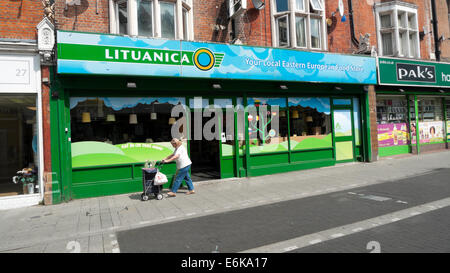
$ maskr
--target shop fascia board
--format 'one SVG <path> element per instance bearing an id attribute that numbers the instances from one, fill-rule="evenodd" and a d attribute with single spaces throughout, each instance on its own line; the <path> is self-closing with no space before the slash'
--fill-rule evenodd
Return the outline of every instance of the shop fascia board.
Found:
<path id="1" fill-rule="evenodd" d="M 430 65 L 439 66 L 448 66 L 450 69 L 450 62 L 441 62 L 429 60 L 422 60 L 407 58 L 402 58 L 386 56 L 377 56 L 376 58 L 377 80 L 377 86 L 392 86 L 396 87 L 415 88 L 431 88 L 450 89 L 450 82 L 448 86 L 435 85 L 427 84 L 421 85 L 423 84 L 416 84 L 416 82 L 412 82 L 410 85 L 406 80 L 404 83 L 385 83 L 381 82 L 381 73 L 383 72 L 380 68 L 379 59 L 387 59 L 397 61 L 403 61 L 408 64 L 417 65 Z M 437 82 L 437 77 L 440 75 L 435 75 Z M 437 73 L 437 71 L 434 72 Z"/>

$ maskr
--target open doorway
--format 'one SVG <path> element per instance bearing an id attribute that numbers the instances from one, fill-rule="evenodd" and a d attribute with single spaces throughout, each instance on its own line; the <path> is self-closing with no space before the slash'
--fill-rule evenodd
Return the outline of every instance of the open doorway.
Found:
<path id="1" fill-rule="evenodd" d="M 38 181 L 37 177 L 38 169 L 37 134 L 36 111 L 36 95 L 0 95 L 0 197 L 25 194 L 38 193 L 36 188 Z M 20 175 L 16 174 L 20 170 L 24 172 Z"/>
<path id="2" fill-rule="evenodd" d="M 191 169 L 191 175 L 193 182 L 206 181 L 206 180 L 219 179 L 220 177 L 220 161 L 219 140 L 211 140 L 211 141 L 204 139 L 204 137 L 200 140 L 196 140 L 193 136 L 190 142 L 190 158 L 193 163 Z M 198 118 L 193 112 L 191 118 L 191 135 L 194 136 L 195 127 L 200 128 L 200 125 L 194 126 Z M 203 129 L 206 122 L 212 118 L 206 117 L 201 117 L 201 128 Z"/>

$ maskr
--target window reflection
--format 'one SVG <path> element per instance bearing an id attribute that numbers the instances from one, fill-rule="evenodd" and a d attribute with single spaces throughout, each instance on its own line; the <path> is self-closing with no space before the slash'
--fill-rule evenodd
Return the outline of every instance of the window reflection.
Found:
<path id="1" fill-rule="evenodd" d="M 128 13 L 127 1 L 117 2 L 119 21 L 119 34 L 128 34 L 128 23 L 127 25 L 128 17 Z"/>
<path id="2" fill-rule="evenodd" d="M 138 0 L 138 35 L 143 36 L 147 36 L 151 37 L 154 36 L 153 31 L 153 1 L 147 0 Z"/>
<path id="3" fill-rule="evenodd" d="M 166 2 L 160 2 L 161 18 L 161 37 L 170 39 L 174 39 L 175 37 L 175 5 L 174 3 Z"/>

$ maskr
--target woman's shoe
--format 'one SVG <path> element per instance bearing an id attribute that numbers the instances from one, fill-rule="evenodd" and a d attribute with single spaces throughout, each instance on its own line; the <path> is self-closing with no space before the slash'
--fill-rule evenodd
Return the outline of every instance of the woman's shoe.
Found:
<path id="1" fill-rule="evenodd" d="M 191 191 L 186 192 L 186 195 L 195 194 L 195 191 L 193 190 Z"/>
<path id="2" fill-rule="evenodd" d="M 172 192 L 168 192 L 167 195 L 170 197 L 175 197 L 176 195 L 176 194 Z"/>

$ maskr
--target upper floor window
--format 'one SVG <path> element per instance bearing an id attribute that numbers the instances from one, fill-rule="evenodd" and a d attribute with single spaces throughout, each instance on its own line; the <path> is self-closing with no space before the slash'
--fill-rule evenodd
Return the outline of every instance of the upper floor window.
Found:
<path id="1" fill-rule="evenodd" d="M 390 56 L 412 58 L 420 58 L 420 47 L 418 25 L 417 10 L 416 6 L 408 3 L 398 2 L 389 2 L 375 5 L 376 12 L 377 30 L 379 54 L 382 56 Z"/>
<path id="2" fill-rule="evenodd" d="M 191 40 L 194 38 L 193 31 L 192 0 L 110 0 L 111 33 L 138 36 L 167 38 L 168 39 L 180 39 Z"/>
<path id="3" fill-rule="evenodd" d="M 288 47 L 309 49 L 326 50 L 325 6 L 323 0 L 272 0 L 272 6 L 273 22 L 275 31 L 274 40 L 274 45 L 278 47 Z"/>

